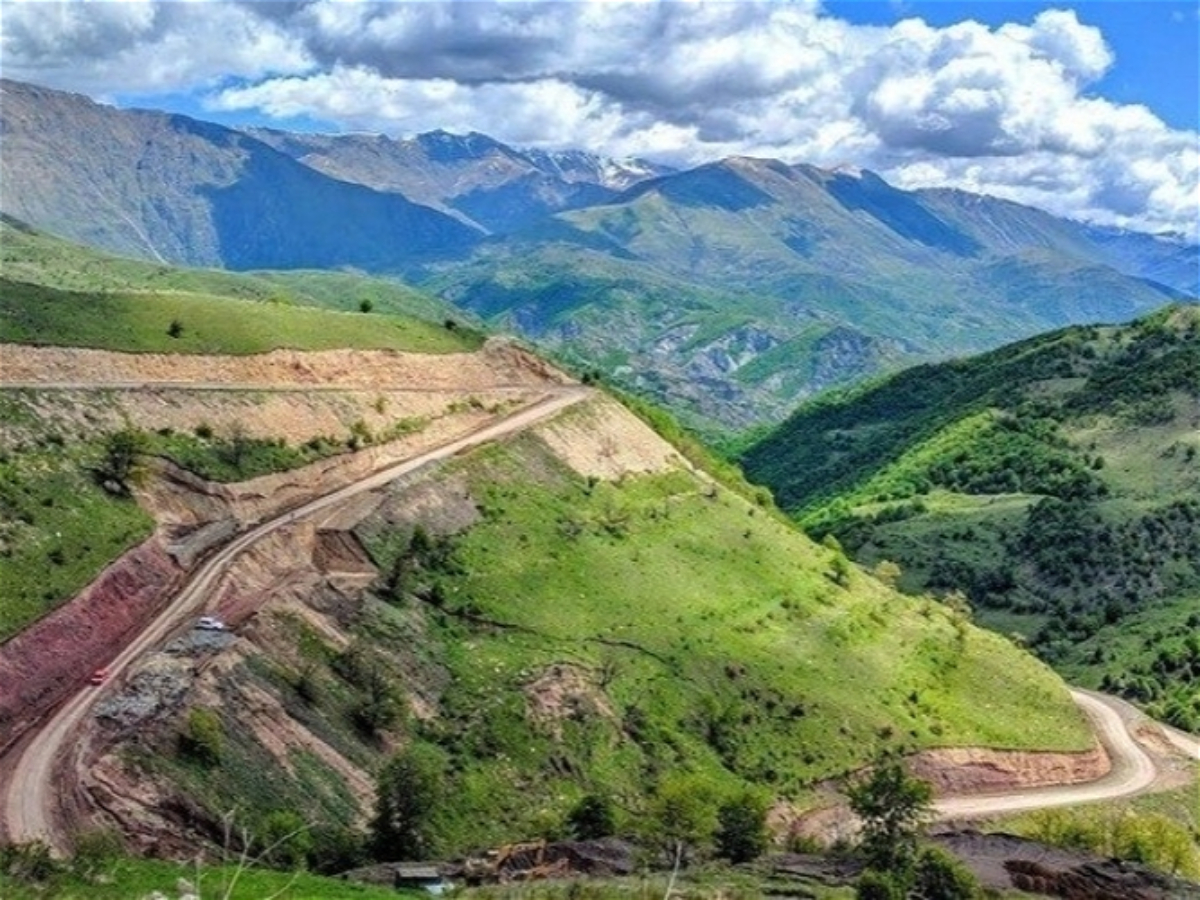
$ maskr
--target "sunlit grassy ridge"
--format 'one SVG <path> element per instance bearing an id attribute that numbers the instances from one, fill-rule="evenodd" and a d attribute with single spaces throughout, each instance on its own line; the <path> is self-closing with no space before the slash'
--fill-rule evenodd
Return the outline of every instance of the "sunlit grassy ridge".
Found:
<path id="1" fill-rule="evenodd" d="M 252 354 L 279 348 L 318 350 L 347 348 L 400 350 L 430 353 L 462 352 L 480 346 L 478 334 L 409 318 L 371 314 L 335 312 L 202 294 L 121 292 L 103 293 L 78 293 L 4 280 L 0 282 L 0 342 L 103 348 L 111 350 L 219 354 Z"/>
<path id="2" fill-rule="evenodd" d="M 417 737 L 445 752 L 455 785 L 443 815 L 450 844 L 481 828 L 478 840 L 545 832 L 589 785 L 603 786 L 634 817 L 662 778 L 689 771 L 727 792 L 750 782 L 783 796 L 801 796 L 814 782 L 855 770 L 881 748 L 980 745 L 1002 748 L 1077 750 L 1090 746 L 1088 731 L 1057 677 L 1002 638 L 976 629 L 932 601 L 903 597 L 858 570 L 839 571 L 836 551 L 818 547 L 753 503 L 684 471 L 606 483 L 581 480 L 555 463 L 533 437 L 525 437 L 458 463 L 482 509 L 483 519 L 454 541 L 452 555 L 420 590 L 399 603 L 430 618 L 429 640 L 450 676 L 439 716 L 417 725 Z M 554 666 L 567 667 L 585 687 L 559 720 L 538 721 L 531 698 Z M 375 524 L 359 530 L 384 573 L 406 552 L 407 534 Z M 382 629 L 372 636 L 384 649 L 399 638 Z M 482 808 L 496 821 L 478 823 Z"/>
<path id="3" fill-rule="evenodd" d="M 339 272 L 294 271 L 241 274 L 209 269 L 191 269 L 125 259 L 66 242 L 8 219 L 0 220 L 0 341 L 98 347 L 117 350 L 197 353 L 256 353 L 280 347 L 315 350 L 340 348 L 391 349 L 436 353 L 455 352 L 477 348 L 482 338 L 471 329 L 457 326 L 460 315 L 447 304 L 395 282 Z M 455 328 L 444 327 L 447 320 L 456 321 Z"/>

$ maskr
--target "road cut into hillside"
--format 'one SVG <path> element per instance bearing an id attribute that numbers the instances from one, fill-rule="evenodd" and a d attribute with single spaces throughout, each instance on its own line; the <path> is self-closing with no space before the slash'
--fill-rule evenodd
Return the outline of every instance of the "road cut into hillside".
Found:
<path id="1" fill-rule="evenodd" d="M 1109 771 L 1100 778 L 1092 781 L 1056 787 L 1050 786 L 1012 792 L 943 798 L 935 803 L 934 815 L 941 820 L 970 819 L 1034 809 L 1073 805 L 1128 796 L 1145 791 L 1154 783 L 1159 774 L 1155 762 L 1139 743 L 1130 727 L 1130 719 L 1122 715 L 1121 701 L 1097 693 L 1071 689 L 1072 698 L 1086 714 L 1110 761 Z"/>
<path id="2" fill-rule="evenodd" d="M 131 353 L 93 349 L 0 344 L 0 385 L 10 387 L 130 389 L 173 386 L 194 389 L 285 389 L 289 387 L 328 389 L 396 387 L 405 386 L 420 390 L 449 389 L 463 391 L 550 384 L 567 384 L 571 380 L 541 359 L 509 341 L 493 337 L 479 351 L 448 354 L 425 354 L 383 350 L 273 351 L 245 356 Z"/>
<path id="3" fill-rule="evenodd" d="M 158 645 L 202 610 L 210 591 L 235 558 L 254 543 L 288 525 L 325 510 L 355 496 L 376 489 L 419 468 L 446 459 L 477 446 L 523 431 L 594 394 L 590 388 L 563 387 L 547 391 L 544 399 L 516 411 L 501 420 L 415 456 L 372 473 L 348 485 L 264 521 L 224 545 L 194 572 L 184 587 L 163 610 L 109 665 L 109 684 L 119 679 L 122 672 L 140 655 Z M 58 805 L 66 784 L 58 776 L 69 771 L 74 761 L 68 758 L 81 724 L 106 689 L 85 685 L 32 734 L 26 736 L 14 752 L 15 759 L 6 762 L 0 787 L 0 806 L 4 835 L 12 842 L 44 840 L 60 853 L 66 851 L 69 844 L 58 823 Z"/>

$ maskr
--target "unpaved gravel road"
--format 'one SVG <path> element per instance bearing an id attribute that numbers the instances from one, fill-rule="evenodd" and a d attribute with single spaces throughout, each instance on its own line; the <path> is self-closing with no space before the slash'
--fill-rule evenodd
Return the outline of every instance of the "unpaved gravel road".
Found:
<path id="1" fill-rule="evenodd" d="M 113 661 L 110 667 L 110 684 L 134 660 L 203 609 L 205 598 L 236 556 L 259 539 L 302 518 L 386 483 L 425 465 L 522 430 L 591 395 L 586 387 L 553 388 L 547 397 L 473 433 L 381 471 L 263 523 L 235 539 L 204 565 L 163 613 Z M 1130 707 L 1118 699 L 1073 689 L 1072 696 L 1089 717 L 1114 766 L 1102 779 L 1087 783 L 998 794 L 942 799 L 934 807 L 938 819 L 960 819 L 1116 798 L 1147 790 L 1158 774 L 1153 760 L 1141 749 L 1128 728 Z M 86 687 L 68 701 L 25 746 L 12 769 L 7 785 L 0 784 L 0 809 L 9 841 L 45 840 L 61 852 L 66 846 L 55 824 L 55 797 L 61 787 L 53 784 L 54 769 L 81 723 L 105 689 Z M 1200 739 L 1163 726 L 1165 738 L 1185 754 L 1200 759 Z M 230 390 L 242 387 L 225 384 L 192 385 L 188 389 Z M 143 383 L 105 387 L 145 388 Z M 72 387 L 66 384 L 42 384 L 38 387 Z"/>
<path id="2" fill-rule="evenodd" d="M 1122 701 L 1094 692 L 1072 689 L 1072 697 L 1088 716 L 1095 732 L 1108 754 L 1113 766 L 1107 775 L 1094 781 L 1059 787 L 1047 787 L 994 795 L 976 795 L 944 799 L 935 803 L 935 816 L 942 820 L 976 818 L 995 814 L 1077 804 L 1121 797 L 1144 791 L 1154 782 L 1158 774 L 1155 763 L 1136 741 L 1128 728 L 1129 719 L 1122 714 Z"/>
<path id="3" fill-rule="evenodd" d="M 268 534 L 353 496 L 381 487 L 399 477 L 426 465 L 523 430 L 594 394 L 589 388 L 571 387 L 552 389 L 545 398 L 515 412 L 501 420 L 437 448 L 392 466 L 262 523 L 230 542 L 202 566 L 158 618 L 120 653 L 109 666 L 110 685 L 135 658 L 160 643 L 204 608 L 205 598 L 237 555 Z M 7 785 L 0 785 L 0 807 L 8 839 L 14 843 L 42 839 L 60 852 L 65 852 L 67 843 L 55 822 L 56 798 L 63 790 L 54 780 L 54 772 L 81 723 L 106 689 L 87 686 L 63 705 L 24 746 L 11 770 Z M 80 673 L 81 682 L 89 673 Z"/>

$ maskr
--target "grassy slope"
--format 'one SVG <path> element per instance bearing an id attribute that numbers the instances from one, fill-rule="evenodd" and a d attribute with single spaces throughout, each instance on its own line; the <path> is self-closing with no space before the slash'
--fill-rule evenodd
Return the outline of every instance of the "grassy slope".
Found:
<path id="1" fill-rule="evenodd" d="M 745 457 L 751 476 L 772 486 L 785 504 L 815 533 L 833 532 L 865 564 L 887 558 L 901 562 L 905 589 L 964 590 L 980 608 L 981 620 L 1003 631 L 1021 631 L 1075 679 L 1117 688 L 1188 728 L 1200 726 L 1200 704 L 1194 698 L 1200 660 L 1162 642 L 1186 624 L 1188 601 L 1200 588 L 1200 441 L 1200 309 L 1176 306 L 1122 328 L 1070 329 L 965 361 L 911 370 L 872 387 L 802 409 L 778 431 L 752 447 Z M 1113 640 L 1129 624 L 1129 637 Z"/>
<path id="2" fill-rule="evenodd" d="M 370 886 L 306 873 L 289 873 L 257 868 L 239 868 L 233 865 L 178 863 L 159 860 L 119 858 L 86 865 L 77 862 L 74 871 L 61 871 L 41 882 L 19 881 L 0 873 L 0 895 L 9 900 L 32 900 L 49 897 L 59 900 L 121 900 L 158 893 L 174 897 L 179 879 L 187 880 L 201 897 L 219 897 L 225 900 L 262 900 L 269 897 L 281 900 L 393 900 L 397 898 L 426 896 L 422 893 L 397 892 L 394 888 Z"/>
<path id="3" fill-rule="evenodd" d="M 460 464 L 485 517 L 456 542 L 454 562 L 438 573 L 424 603 L 410 596 L 403 603 L 430 613 L 431 646 L 441 646 L 451 685 L 442 700 L 442 717 L 417 728 L 419 738 L 442 746 L 456 779 L 445 817 L 449 842 L 498 840 L 551 828 L 589 784 L 611 791 L 634 817 L 661 778 L 691 771 L 723 792 L 751 782 L 783 795 L 800 796 L 810 783 L 857 768 L 882 746 L 986 745 L 995 747 L 1076 749 L 1087 745 L 1087 733 L 1056 677 L 1001 638 L 971 627 L 932 602 L 901 597 L 859 572 L 843 588 L 831 579 L 832 555 L 749 501 L 680 473 L 591 485 L 563 471 L 530 437 L 482 452 Z M 603 700 L 554 727 L 528 728 L 522 693 L 549 665 L 578 666 Z M 405 535 L 376 525 L 362 533 L 382 570 L 389 571 L 405 544 Z M 406 637 L 382 627 L 371 638 L 398 654 Z M 478 824 L 480 808 L 489 809 L 496 821 Z"/>
<path id="4" fill-rule="evenodd" d="M 99 457 L 99 448 L 92 444 L 73 444 L 65 447 L 49 442 L 22 452 L 10 451 L 0 456 L 0 580 L 4 598 L 0 606 L 0 642 L 86 586 L 109 562 L 150 534 L 153 524 L 149 516 L 128 498 L 116 498 L 99 488 L 87 470 Z M 0 395 L 0 409 L 7 413 L 15 409 Z"/>
<path id="5" fill-rule="evenodd" d="M 77 293 L 4 280 L 0 282 L 0 342 L 88 347 L 137 352 L 156 352 L 250 354 L 281 348 L 316 350 L 347 348 L 402 350 L 427 353 L 461 352 L 479 347 L 479 334 L 458 329 L 452 331 L 417 319 L 371 314 L 333 312 L 199 294 L 118 292 L 110 293 Z M 172 337 L 168 330 L 176 320 L 183 327 L 179 337 Z"/>
<path id="6" fill-rule="evenodd" d="M 189 269 L 120 258 L 76 245 L 7 220 L 0 221 L 0 264 L 5 278 L 0 287 L 0 339 L 18 342 L 94 346 L 126 350 L 251 353 L 278 347 L 321 349 L 341 347 L 391 348 L 426 352 L 451 352 L 478 347 L 479 335 L 463 327 L 452 333 L 441 327 L 443 320 L 462 317 L 453 307 L 397 283 L 338 272 L 295 271 L 240 274 L 208 269 Z M 174 318 L 185 326 L 179 339 L 168 338 L 167 329 Z M 372 314 L 361 313 L 362 302 L 367 301 Z"/>

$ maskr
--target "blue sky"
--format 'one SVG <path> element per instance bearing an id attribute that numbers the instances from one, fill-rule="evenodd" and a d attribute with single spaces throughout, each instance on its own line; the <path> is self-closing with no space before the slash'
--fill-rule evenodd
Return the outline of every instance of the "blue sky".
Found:
<path id="1" fill-rule="evenodd" d="M 892 0 L 836 0 L 823 4 L 830 13 L 856 23 L 889 25 L 902 18 L 917 16 L 934 25 L 944 26 L 970 18 L 995 27 L 1011 21 L 1030 21 L 1039 11 L 1056 8 L 1073 8 L 1082 23 L 1098 27 L 1115 54 L 1114 66 L 1091 88 L 1095 93 L 1121 103 L 1146 104 L 1171 126 L 1196 130 L 1200 127 L 1200 76 L 1196 75 L 1200 52 L 1200 2 L 1173 2 L 1169 0 L 1087 0 L 1083 2 L 941 2 L 937 0 Z"/>
<path id="2" fill-rule="evenodd" d="M 479 131 L 518 146 L 585 149 L 614 156 L 642 156 L 682 167 L 736 154 L 873 170 L 900 187 L 950 186 L 999 196 L 1095 223 L 1200 237 L 1199 2 L 966 2 L 805 0 L 785 2 L 357 2 L 29 2 L 4 0 L 3 59 L 5 76 L 87 94 L 105 102 L 165 109 L 229 124 L 382 133 L 398 138 L 429 130 Z"/>

